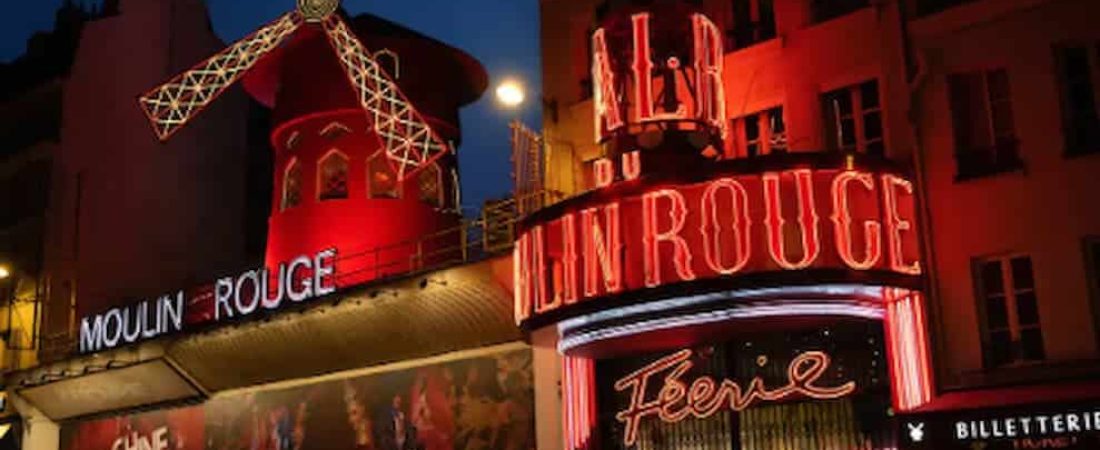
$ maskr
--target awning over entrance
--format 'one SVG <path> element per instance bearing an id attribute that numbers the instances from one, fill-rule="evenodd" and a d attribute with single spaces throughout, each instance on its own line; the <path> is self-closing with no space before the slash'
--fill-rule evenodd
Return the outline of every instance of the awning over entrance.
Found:
<path id="1" fill-rule="evenodd" d="M 510 259 L 499 258 L 483 262 L 430 273 L 415 277 L 347 292 L 336 301 L 297 313 L 288 313 L 265 322 L 252 323 L 189 337 L 173 344 L 168 351 L 169 356 L 187 370 L 203 386 L 212 392 L 257 384 L 304 377 L 521 339 L 512 319 L 511 294 L 500 282 L 500 274 L 510 276 Z"/>
<path id="2" fill-rule="evenodd" d="M 151 405 L 201 398 L 202 390 L 187 379 L 184 374 L 165 357 L 162 346 L 155 344 L 148 344 L 137 348 L 115 350 L 38 368 L 34 370 L 18 374 L 15 380 L 16 392 L 53 420 L 61 420 L 115 410 L 122 410 Z"/>
<path id="3" fill-rule="evenodd" d="M 518 340 L 522 338 L 512 319 L 511 268 L 511 258 L 502 257 L 393 281 L 369 284 L 334 294 L 300 311 L 279 313 L 266 319 L 222 327 L 198 334 L 169 338 L 135 347 L 96 354 L 17 374 L 16 383 L 23 382 L 17 393 L 54 420 L 58 420 L 202 398 L 219 391 L 300 378 Z"/>

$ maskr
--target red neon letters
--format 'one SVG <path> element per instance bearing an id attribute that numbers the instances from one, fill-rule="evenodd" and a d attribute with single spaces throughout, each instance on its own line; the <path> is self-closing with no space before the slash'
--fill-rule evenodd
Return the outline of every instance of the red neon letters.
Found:
<path id="1" fill-rule="evenodd" d="M 587 202 L 584 206 L 528 227 L 518 239 L 515 250 L 516 319 L 521 322 L 531 316 L 589 299 L 668 284 L 755 273 L 819 269 L 873 270 L 915 275 L 920 271 L 913 214 L 915 210 L 911 184 L 900 176 L 872 174 L 864 171 L 799 169 L 758 175 L 728 176 L 696 184 L 664 186 L 604 203 Z"/>
<path id="2" fill-rule="evenodd" d="M 598 141 L 603 133 L 614 131 L 624 125 L 614 87 L 615 80 L 614 73 L 611 68 L 604 30 L 600 29 L 595 32 L 592 37 L 593 60 L 592 65 L 592 75 L 594 94 L 594 112 L 596 137 Z"/>
<path id="3" fill-rule="evenodd" d="M 598 280 L 602 276 L 606 293 L 615 293 L 622 290 L 622 242 L 620 228 L 619 203 L 609 203 L 602 208 L 605 217 L 603 227 L 596 216 L 599 208 L 590 208 L 581 212 L 582 221 L 585 232 L 583 240 L 584 244 L 584 295 L 590 297 L 598 294 Z"/>
<path id="4" fill-rule="evenodd" d="M 699 377 L 689 384 L 681 379 L 693 366 L 691 350 L 682 350 L 658 360 L 618 380 L 614 386 L 617 391 L 630 390 L 630 406 L 616 414 L 616 419 L 625 425 L 624 446 L 632 446 L 636 441 L 641 420 L 648 416 L 656 416 L 663 421 L 673 423 L 681 421 L 690 416 L 705 418 L 711 416 L 724 408 L 733 411 L 741 411 L 760 401 L 775 401 L 794 396 L 802 396 L 814 399 L 829 399 L 843 397 L 855 391 L 857 385 L 853 380 L 836 387 L 823 387 L 815 384 L 829 367 L 830 358 L 826 353 L 815 351 L 801 353 L 790 362 L 787 369 L 788 383 L 782 387 L 768 388 L 760 377 L 754 377 L 747 386 L 742 386 L 731 380 L 717 381 L 708 376 Z M 651 377 L 667 371 L 663 378 L 664 384 L 652 399 L 646 399 L 647 387 Z"/>
<path id="5" fill-rule="evenodd" d="M 654 287 L 662 284 L 659 244 L 665 242 L 672 244 L 674 250 L 672 260 L 680 280 L 687 281 L 694 280 L 695 276 L 691 269 L 691 251 L 685 239 L 679 235 L 683 229 L 687 213 L 686 202 L 683 195 L 678 191 L 670 189 L 664 189 L 644 194 L 643 199 L 643 234 L 644 248 L 645 284 L 649 287 Z M 667 211 L 671 223 L 668 229 L 659 231 L 658 220 L 659 211 Z M 660 208 L 660 198 L 667 199 L 668 208 Z"/>
<path id="6" fill-rule="evenodd" d="M 851 171 L 847 171 L 837 175 L 832 184 L 833 214 L 831 218 L 833 222 L 838 254 L 850 268 L 861 270 L 866 270 L 876 266 L 881 256 L 881 223 L 877 220 L 867 220 L 863 222 L 864 242 L 865 242 L 863 259 L 857 259 L 853 254 L 852 244 L 853 240 L 851 226 L 852 218 L 849 205 L 849 184 L 854 181 L 858 182 L 869 192 L 874 192 L 874 180 L 870 174 Z"/>
<path id="7" fill-rule="evenodd" d="M 607 138 L 611 133 L 628 125 L 642 125 L 657 121 L 669 123 L 682 122 L 693 129 L 700 123 L 706 123 L 725 136 L 727 130 L 723 76 L 723 38 L 721 30 L 703 14 L 693 14 L 690 18 L 691 33 L 682 37 L 694 44 L 677 55 L 660 54 L 655 62 L 651 39 L 651 14 L 643 12 L 630 16 L 630 29 L 610 33 L 601 27 L 592 34 L 592 69 L 595 130 L 597 142 Z M 675 110 L 662 110 L 654 93 L 672 92 L 683 100 L 676 103 Z M 629 49 L 630 61 L 612 61 L 612 55 L 622 53 Z M 682 61 L 693 61 L 693 66 L 684 67 Z M 620 33 L 624 37 L 618 41 L 614 40 Z"/>
<path id="8" fill-rule="evenodd" d="M 769 250 L 775 262 L 781 267 L 788 270 L 796 270 L 806 268 L 815 262 L 820 252 L 820 241 L 817 226 L 819 220 L 815 210 L 813 184 L 810 170 L 803 169 L 792 171 L 796 182 L 799 232 L 801 243 L 802 258 L 796 262 L 789 261 L 786 252 L 784 225 L 787 223 L 783 216 L 780 186 L 780 177 L 778 173 L 765 173 L 763 177 L 766 209 L 767 213 L 765 223 L 768 233 Z"/>

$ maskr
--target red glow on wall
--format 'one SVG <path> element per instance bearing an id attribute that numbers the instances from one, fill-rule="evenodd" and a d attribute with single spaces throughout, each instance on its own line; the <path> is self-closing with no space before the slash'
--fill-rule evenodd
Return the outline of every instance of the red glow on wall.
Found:
<path id="1" fill-rule="evenodd" d="M 884 288 L 883 297 L 886 304 L 886 315 L 884 321 L 887 355 L 890 366 L 890 374 L 894 408 L 899 411 L 909 411 L 921 406 L 931 400 L 933 382 L 926 327 L 924 296 L 919 292 L 893 288 Z"/>
<path id="2" fill-rule="evenodd" d="M 565 356 L 562 360 L 563 367 L 562 378 L 563 418 L 566 441 L 565 446 L 567 450 L 590 450 L 592 446 L 592 432 L 595 428 L 597 421 L 597 413 L 594 365 L 591 359 Z"/>
<path id="3" fill-rule="evenodd" d="M 692 184 L 666 185 L 646 191 L 644 186 L 630 187 L 639 193 L 620 195 L 616 200 L 602 203 L 590 201 L 535 223 L 521 234 L 517 244 L 517 320 L 523 323 L 540 303 L 540 313 L 605 295 L 677 283 L 765 272 L 783 272 L 819 269 L 892 272 L 903 275 L 915 275 L 919 259 L 915 233 L 910 231 L 916 218 L 912 191 L 900 187 L 909 183 L 898 175 L 878 176 L 867 171 L 800 169 L 756 175 L 735 175 Z M 881 257 L 880 225 L 890 234 L 889 257 Z M 583 291 L 574 299 L 575 279 L 569 273 L 582 275 Z M 536 287 L 537 279 L 546 279 L 548 292 Z M 820 220 L 818 210 L 833 220 Z M 579 225 L 568 216 L 580 214 Z"/>

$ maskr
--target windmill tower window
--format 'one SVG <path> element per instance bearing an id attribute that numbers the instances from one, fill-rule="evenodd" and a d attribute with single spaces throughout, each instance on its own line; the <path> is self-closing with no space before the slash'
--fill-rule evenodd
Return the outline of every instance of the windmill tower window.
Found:
<path id="1" fill-rule="evenodd" d="M 442 173 L 437 164 L 432 164 L 421 171 L 417 175 L 420 197 L 421 201 L 434 207 L 439 208 L 443 206 Z"/>
<path id="2" fill-rule="evenodd" d="M 301 203 L 301 196 L 302 178 L 301 165 L 296 159 L 292 159 L 284 172 L 282 195 L 280 211 L 283 211 L 298 205 Z"/>
<path id="3" fill-rule="evenodd" d="M 318 169 L 319 195 L 319 200 L 323 201 L 348 198 L 347 173 L 348 175 L 348 158 L 341 152 L 336 149 L 332 150 L 322 159 Z"/>
<path id="4" fill-rule="evenodd" d="M 368 194 L 370 198 L 399 198 L 399 193 L 397 175 L 393 168 L 387 160 L 384 153 L 380 151 L 371 156 L 368 162 Z"/>

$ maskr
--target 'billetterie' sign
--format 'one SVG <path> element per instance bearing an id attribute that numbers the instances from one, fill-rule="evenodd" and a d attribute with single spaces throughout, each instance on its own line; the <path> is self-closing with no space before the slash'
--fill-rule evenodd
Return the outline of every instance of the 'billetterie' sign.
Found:
<path id="1" fill-rule="evenodd" d="M 277 270 L 264 269 L 250 270 L 239 275 L 220 278 L 214 283 L 213 292 L 202 288 L 192 291 L 180 291 L 151 300 L 114 308 L 102 313 L 81 318 L 78 353 L 91 353 L 154 338 L 183 330 L 188 327 L 245 317 L 264 310 L 276 310 L 289 304 L 295 304 L 336 291 L 335 274 L 336 249 L 327 249 L 311 257 L 303 255 L 289 262 L 280 264 Z"/>
<path id="2" fill-rule="evenodd" d="M 527 223 L 514 248 L 516 321 L 522 323 L 534 317 L 602 297 L 666 285 L 758 273 L 829 269 L 889 272 L 913 277 L 921 272 L 915 222 L 914 189 L 910 181 L 898 174 L 855 169 L 805 169 L 716 176 L 708 181 L 684 184 L 646 183 L 644 179 L 634 180 L 635 185 L 597 197 L 602 200 L 569 203 L 557 215 L 542 215 Z"/>

